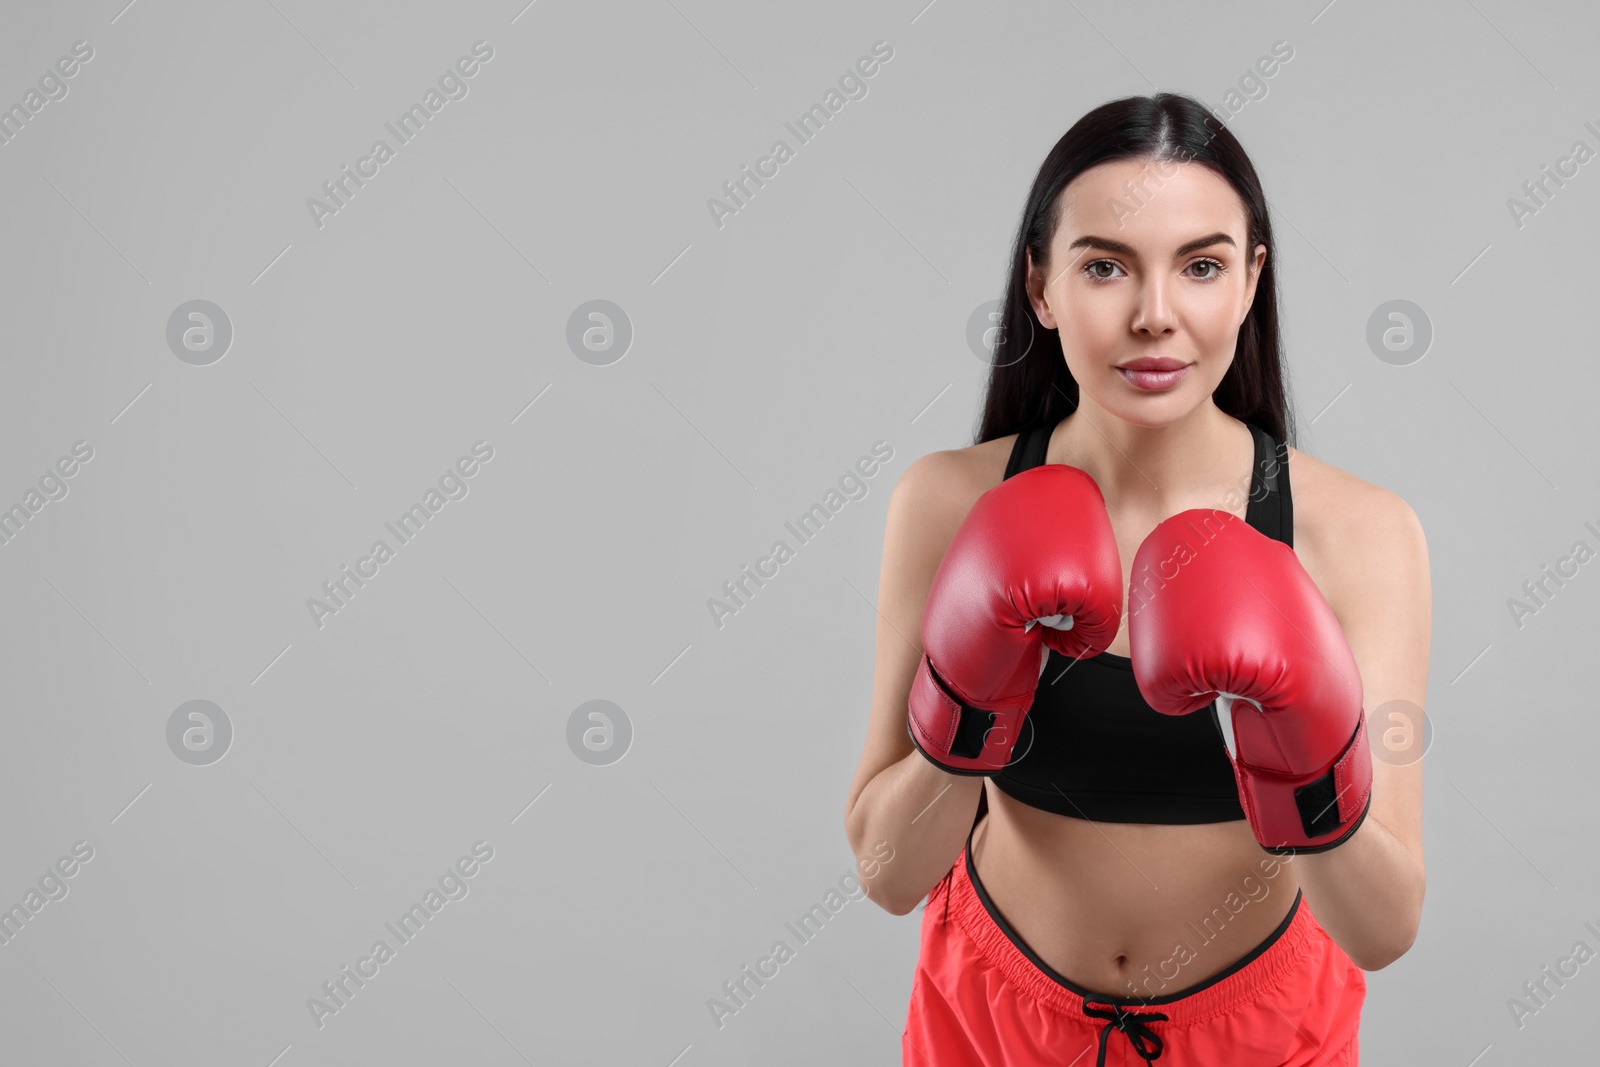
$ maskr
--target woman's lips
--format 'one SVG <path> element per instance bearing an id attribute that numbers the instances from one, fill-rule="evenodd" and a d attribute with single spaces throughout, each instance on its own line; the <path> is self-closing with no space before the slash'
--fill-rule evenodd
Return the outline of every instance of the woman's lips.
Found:
<path id="1" fill-rule="evenodd" d="M 1136 388 L 1145 391 L 1159 391 L 1171 388 L 1183 380 L 1189 369 L 1188 364 L 1171 370 L 1140 370 L 1128 368 L 1118 368 L 1119 373 Z"/>

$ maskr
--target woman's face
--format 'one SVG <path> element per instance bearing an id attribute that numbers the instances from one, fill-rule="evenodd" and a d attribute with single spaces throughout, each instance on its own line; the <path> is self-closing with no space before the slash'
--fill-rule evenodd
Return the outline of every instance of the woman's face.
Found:
<path id="1" fill-rule="evenodd" d="M 1224 179 L 1203 165 L 1124 160 L 1098 165 L 1077 176 L 1063 192 L 1063 214 L 1051 244 L 1049 265 L 1029 264 L 1029 292 L 1034 311 L 1045 328 L 1057 329 L 1068 367 L 1085 398 L 1132 424 L 1151 427 L 1172 422 L 1209 400 L 1231 364 L 1238 333 L 1253 300 L 1266 245 L 1246 251 L 1246 218 L 1241 200 Z"/>

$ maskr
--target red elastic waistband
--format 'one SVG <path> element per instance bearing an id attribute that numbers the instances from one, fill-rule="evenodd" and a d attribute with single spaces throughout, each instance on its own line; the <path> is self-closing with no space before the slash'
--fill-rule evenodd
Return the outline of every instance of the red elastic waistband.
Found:
<path id="1" fill-rule="evenodd" d="M 1234 973 L 1197 983 L 1201 988 L 1153 997 L 1102 997 L 1091 992 L 1087 999 L 1094 1004 L 1122 1004 L 1131 1011 L 1148 1010 L 1166 1014 L 1170 1025 L 1188 1025 L 1224 1014 L 1281 985 L 1302 962 L 1318 938 L 1326 937 L 1298 893 L 1288 926 L 1255 950 L 1260 954 Z M 1048 1008 L 1079 1019 L 1083 1018 L 1085 997 L 1040 969 L 1009 936 L 999 916 L 991 915 L 968 874 L 968 848 L 964 848 L 954 865 L 945 893 L 948 899 L 926 904 L 926 909 L 947 908 L 990 963 L 1000 970 L 1014 985 Z"/>

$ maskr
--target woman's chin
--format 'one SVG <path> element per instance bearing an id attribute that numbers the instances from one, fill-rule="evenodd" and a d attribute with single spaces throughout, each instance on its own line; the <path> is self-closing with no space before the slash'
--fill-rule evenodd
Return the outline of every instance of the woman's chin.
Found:
<path id="1" fill-rule="evenodd" d="M 1190 390 L 1176 390 L 1171 392 L 1142 394 L 1130 397 L 1125 391 L 1119 396 L 1091 398 L 1110 414 L 1131 425 L 1153 429 L 1172 424 L 1192 412 L 1201 402 Z"/>

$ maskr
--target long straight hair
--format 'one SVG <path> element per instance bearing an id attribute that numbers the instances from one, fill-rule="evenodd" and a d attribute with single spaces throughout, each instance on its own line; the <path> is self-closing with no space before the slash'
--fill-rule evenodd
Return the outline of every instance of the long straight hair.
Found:
<path id="1" fill-rule="evenodd" d="M 1160 93 L 1114 100 L 1089 111 L 1066 132 L 1045 157 L 1033 182 L 1016 236 L 987 389 L 975 444 L 1010 435 L 1039 422 L 1055 423 L 1077 408 L 1080 387 L 1067 368 L 1058 332 L 1044 328 L 1035 315 L 1027 293 L 1027 256 L 1048 273 L 1050 247 L 1063 213 L 1062 192 L 1072 180 L 1091 167 L 1114 160 L 1143 159 L 1155 163 L 1196 163 L 1209 167 L 1227 181 L 1242 201 L 1247 221 L 1245 252 L 1250 262 L 1256 244 L 1267 245 L 1252 306 L 1240 328 L 1232 364 L 1212 396 L 1219 410 L 1293 444 L 1293 427 L 1283 378 L 1275 280 L 1275 247 L 1265 195 L 1250 160 L 1233 134 L 1198 101 L 1184 94 Z"/>

